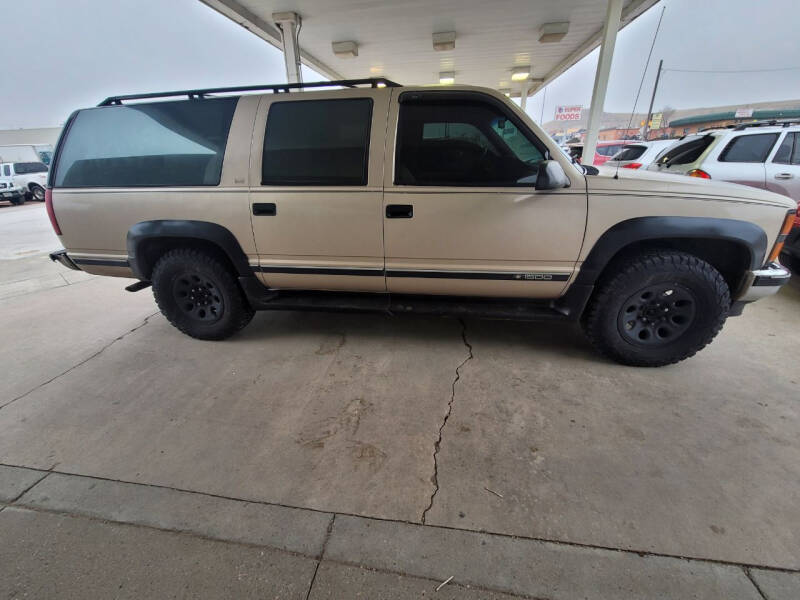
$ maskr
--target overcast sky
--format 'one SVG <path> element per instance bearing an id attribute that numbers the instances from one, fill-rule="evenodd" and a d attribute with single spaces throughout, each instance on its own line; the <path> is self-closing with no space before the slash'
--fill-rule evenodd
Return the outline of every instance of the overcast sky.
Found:
<path id="1" fill-rule="evenodd" d="M 35 34 L 10 35 L 8 27 L 0 38 L 0 52 L 7 70 L 0 81 L 0 128 L 60 126 L 73 109 L 93 105 L 110 94 L 285 81 L 282 54 L 271 46 L 195 0 L 0 0 L 4 24 L 35 23 Z M 666 10 L 638 108 L 646 111 L 658 59 L 664 58 L 666 69 L 729 71 L 736 70 L 757 71 L 748 73 L 693 73 L 668 71 L 663 74 L 655 107 L 685 108 L 777 100 L 800 99 L 800 69 L 766 72 L 762 70 L 800 67 L 800 42 L 797 0 L 664 0 L 619 34 L 605 111 L 630 112 L 662 5 Z M 556 104 L 589 104 L 597 56 L 594 52 L 547 88 L 543 120 L 551 120 Z M 542 91 L 529 100 L 528 111 L 538 120 L 542 112 Z M 307 71 L 305 77 L 319 78 Z"/>

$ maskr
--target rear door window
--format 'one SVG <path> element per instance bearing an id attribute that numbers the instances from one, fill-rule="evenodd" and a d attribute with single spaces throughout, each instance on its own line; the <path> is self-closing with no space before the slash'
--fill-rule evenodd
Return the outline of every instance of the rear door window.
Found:
<path id="1" fill-rule="evenodd" d="M 233 97 L 101 107 L 80 111 L 72 121 L 56 161 L 54 187 L 130 187 L 153 186 L 211 186 L 219 184 L 228 134 L 238 98 Z"/>
<path id="2" fill-rule="evenodd" d="M 660 156 L 654 164 L 666 166 L 673 164 L 688 164 L 697 161 L 703 153 L 714 142 L 715 137 L 711 135 L 704 135 L 700 136 L 689 136 Z"/>
<path id="3" fill-rule="evenodd" d="M 783 164 L 787 164 L 800 165 L 800 134 L 791 132 L 785 135 L 785 137 L 778 149 L 772 162 Z"/>
<path id="4" fill-rule="evenodd" d="M 758 163 L 763 163 L 769 154 L 778 137 L 778 133 L 765 133 L 763 134 L 741 135 L 731 140 L 720 155 L 719 162 L 725 162 Z"/>
<path id="5" fill-rule="evenodd" d="M 303 100 L 273 103 L 269 108 L 263 148 L 262 171 L 262 185 L 280 185 L 361 186 L 367 184 L 369 141 L 372 110 L 372 101 L 369 97 L 337 100 Z"/>
<path id="6" fill-rule="evenodd" d="M 629 145 L 613 156 L 611 160 L 618 161 L 625 161 L 637 159 L 643 155 L 646 149 L 646 146 L 636 145 Z"/>

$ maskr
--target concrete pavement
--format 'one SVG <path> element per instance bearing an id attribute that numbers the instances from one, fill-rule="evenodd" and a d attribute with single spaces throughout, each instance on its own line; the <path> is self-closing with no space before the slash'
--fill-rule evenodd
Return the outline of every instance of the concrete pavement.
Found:
<path id="1" fill-rule="evenodd" d="M 47 596 L 52 584 L 79 597 L 82 584 L 103 597 L 113 587 L 143 598 L 153 591 L 140 564 L 150 564 L 165 595 L 202 596 L 419 597 L 454 575 L 437 597 L 638 598 L 800 598 L 800 403 L 800 380 L 792 361 L 800 347 L 798 285 L 747 308 L 743 317 L 731 319 L 715 342 L 693 359 L 664 369 L 631 369 L 598 359 L 576 329 L 552 325 L 308 313 L 259 313 L 245 332 L 228 341 L 208 344 L 180 335 L 157 312 L 150 292 L 126 293 L 126 280 L 98 278 L 69 282 L 46 279 L 52 266 L 45 254 L 53 245 L 42 237 L 36 254 L 0 260 L 0 292 L 7 281 L 32 285 L 0 300 L 0 464 L 0 539 L 0 592 Z M 196 587 L 194 572 L 204 569 L 222 544 L 228 549 L 214 574 L 220 582 Z M 148 552 L 162 541 L 181 556 L 147 563 Z M 235 563 L 264 578 L 239 580 Z M 43 561 L 60 566 L 37 580 Z M 15 207 L 45 218 L 42 206 Z M 78 537 L 82 546 L 73 557 L 67 548 Z M 81 575 L 72 581 L 65 564 Z"/>

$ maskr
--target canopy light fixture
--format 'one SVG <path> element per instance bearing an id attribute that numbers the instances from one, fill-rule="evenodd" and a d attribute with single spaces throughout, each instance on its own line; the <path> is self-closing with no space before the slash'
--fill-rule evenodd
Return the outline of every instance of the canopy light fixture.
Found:
<path id="1" fill-rule="evenodd" d="M 540 43 L 553 43 L 560 42 L 566 35 L 569 29 L 569 22 L 558 22 L 554 23 L 549 23 L 542 25 L 539 31 L 540 35 L 539 40 Z"/>
<path id="2" fill-rule="evenodd" d="M 530 75 L 531 69 L 530 65 L 526 66 L 513 67 L 511 70 L 511 77 L 512 81 L 525 81 Z"/>
<path id="3" fill-rule="evenodd" d="M 453 50 L 455 47 L 456 34 L 453 30 L 449 32 L 443 32 L 433 33 L 432 37 L 433 47 L 435 51 L 444 51 Z"/>
<path id="4" fill-rule="evenodd" d="M 335 55 L 339 58 L 345 58 L 343 59 L 358 57 L 358 44 L 353 41 L 340 41 L 338 42 L 332 42 L 332 49 Z"/>
<path id="5" fill-rule="evenodd" d="M 445 72 L 439 72 L 439 84 L 455 84 L 455 73 L 452 71 L 447 71 Z"/>

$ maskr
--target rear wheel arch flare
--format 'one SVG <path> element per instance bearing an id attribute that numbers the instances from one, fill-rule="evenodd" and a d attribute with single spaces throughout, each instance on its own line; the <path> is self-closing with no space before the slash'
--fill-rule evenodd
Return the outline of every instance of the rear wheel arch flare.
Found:
<path id="1" fill-rule="evenodd" d="M 154 266 L 159 257 L 169 250 L 180 247 L 196 247 L 214 254 L 223 259 L 237 276 L 244 277 L 254 275 L 248 259 L 237 239 L 230 230 L 216 223 L 188 220 L 157 220 L 140 222 L 130 228 L 127 235 L 127 245 L 128 259 L 134 276 L 142 280 L 149 280 Z"/>

